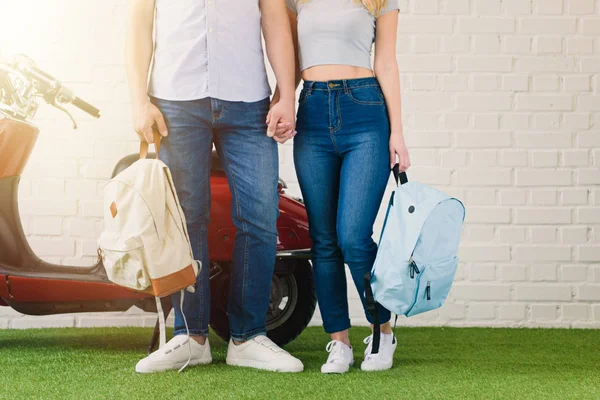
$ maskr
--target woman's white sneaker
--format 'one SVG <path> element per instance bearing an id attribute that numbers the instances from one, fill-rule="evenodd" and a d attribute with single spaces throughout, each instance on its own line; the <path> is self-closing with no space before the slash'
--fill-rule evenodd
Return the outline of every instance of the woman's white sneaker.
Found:
<path id="1" fill-rule="evenodd" d="M 365 338 L 364 343 L 368 345 L 365 351 L 365 358 L 361 365 L 361 371 L 381 371 L 390 369 L 393 365 L 393 359 L 395 350 L 397 346 L 397 342 L 395 336 L 392 334 L 381 334 L 380 344 L 378 353 L 372 355 L 372 335 Z"/>
<path id="2" fill-rule="evenodd" d="M 171 370 L 179 370 L 188 365 L 208 364 L 212 362 L 211 352 L 208 337 L 203 346 L 186 335 L 178 335 L 174 337 L 161 348 L 138 362 L 136 366 L 136 372 L 141 373 L 146 373 L 161 372 Z"/>
<path id="3" fill-rule="evenodd" d="M 246 367 L 277 372 L 302 372 L 304 367 L 301 361 L 279 347 L 266 336 L 260 335 L 236 346 L 230 339 L 227 353 L 226 364 L 233 366 Z"/>
<path id="4" fill-rule="evenodd" d="M 329 356 L 326 363 L 322 365 L 321 372 L 326 374 L 331 373 L 336 373 L 340 374 L 348 372 L 349 368 L 354 364 L 353 351 L 351 347 L 340 341 L 336 340 L 332 340 L 326 347 L 327 352 L 329 352 Z"/>

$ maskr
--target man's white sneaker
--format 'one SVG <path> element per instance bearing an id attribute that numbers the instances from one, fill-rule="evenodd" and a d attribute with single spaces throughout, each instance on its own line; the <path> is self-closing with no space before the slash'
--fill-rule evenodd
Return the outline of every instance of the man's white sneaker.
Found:
<path id="1" fill-rule="evenodd" d="M 396 339 L 393 334 L 381 334 L 380 344 L 378 353 L 372 355 L 372 335 L 365 338 L 364 343 L 369 345 L 365 351 L 365 358 L 361 365 L 361 371 L 378 371 L 387 370 L 391 368 L 393 364 L 393 358 L 397 343 Z"/>
<path id="2" fill-rule="evenodd" d="M 277 372 L 299 372 L 303 371 L 303 365 L 301 361 L 279 347 L 266 336 L 260 335 L 236 346 L 231 339 L 230 341 L 227 353 L 226 363 L 232 366 L 247 367 Z"/>
<path id="3" fill-rule="evenodd" d="M 164 345 L 164 346 L 138 362 L 136 366 L 136 372 L 141 373 L 146 373 L 161 372 L 169 370 L 179 370 L 185 366 L 189 362 L 188 366 L 203 364 L 208 364 L 212 362 L 211 352 L 208 337 L 204 345 L 200 344 L 186 335 L 177 335 Z"/>
<path id="4" fill-rule="evenodd" d="M 329 352 L 329 356 L 326 363 L 322 365 L 321 370 L 322 373 L 338 373 L 340 374 L 348 372 L 350 366 L 354 364 L 353 351 L 351 347 L 340 341 L 332 340 L 326 347 L 327 352 Z"/>

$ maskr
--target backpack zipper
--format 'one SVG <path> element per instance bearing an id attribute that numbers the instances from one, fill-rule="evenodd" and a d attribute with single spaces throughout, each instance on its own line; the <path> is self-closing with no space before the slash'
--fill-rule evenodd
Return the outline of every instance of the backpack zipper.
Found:
<path id="1" fill-rule="evenodd" d="M 386 226 L 389 216 L 390 211 L 394 204 L 395 191 L 393 192 L 392 192 L 389 203 L 387 209 L 384 221 L 383 226 L 380 237 L 380 242 L 379 240 L 380 243 L 382 239 L 385 231 Z"/>
<path id="2" fill-rule="evenodd" d="M 420 279 L 417 279 L 417 286 L 414 293 L 413 300 L 409 308 L 409 309 L 403 314 L 408 316 L 416 304 L 418 297 L 420 286 Z M 415 263 L 414 267 L 416 268 L 418 274 L 422 272 L 417 268 Z M 414 264 L 414 260 L 413 262 L 411 257 L 411 264 Z M 411 269 L 411 273 L 414 273 L 414 270 Z"/>
<path id="3" fill-rule="evenodd" d="M 431 281 L 428 281 L 427 284 L 425 292 L 427 300 L 431 300 L 430 292 L 431 288 Z"/>

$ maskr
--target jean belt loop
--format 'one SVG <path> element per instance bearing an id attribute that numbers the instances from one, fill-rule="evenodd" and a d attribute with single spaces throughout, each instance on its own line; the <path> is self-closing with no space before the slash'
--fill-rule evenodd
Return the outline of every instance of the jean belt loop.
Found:
<path id="1" fill-rule="evenodd" d="M 311 95 L 312 91 L 313 91 L 313 87 L 315 82 L 313 81 L 311 81 L 308 86 L 307 95 Z"/>
<path id="2" fill-rule="evenodd" d="M 344 93 L 347 94 L 349 94 L 350 90 L 350 88 L 349 88 L 347 80 L 343 80 Z"/>

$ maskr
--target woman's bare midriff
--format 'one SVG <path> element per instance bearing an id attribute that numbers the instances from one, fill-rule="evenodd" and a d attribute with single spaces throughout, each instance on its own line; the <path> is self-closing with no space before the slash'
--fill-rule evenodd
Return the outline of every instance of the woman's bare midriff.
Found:
<path id="1" fill-rule="evenodd" d="M 369 69 L 360 67 L 356 67 L 344 65 L 319 65 L 307 69 L 302 72 L 302 79 L 306 81 L 329 81 L 333 80 L 356 79 L 365 78 L 374 76 L 373 72 Z"/>

